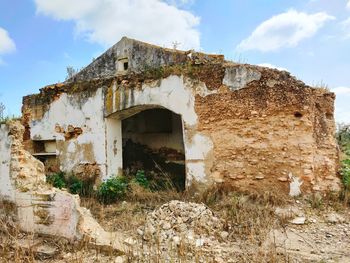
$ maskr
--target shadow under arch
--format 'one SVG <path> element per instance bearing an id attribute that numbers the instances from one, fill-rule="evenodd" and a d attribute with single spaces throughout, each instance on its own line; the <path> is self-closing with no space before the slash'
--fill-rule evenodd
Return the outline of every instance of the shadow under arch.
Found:
<path id="1" fill-rule="evenodd" d="M 170 183 L 178 190 L 184 190 L 186 183 L 186 163 L 184 139 L 184 128 L 182 116 L 162 106 L 156 105 L 139 105 L 115 112 L 107 117 L 107 159 L 109 175 L 114 174 L 135 174 L 139 170 L 144 170 L 149 179 L 160 187 L 163 185 Z"/>

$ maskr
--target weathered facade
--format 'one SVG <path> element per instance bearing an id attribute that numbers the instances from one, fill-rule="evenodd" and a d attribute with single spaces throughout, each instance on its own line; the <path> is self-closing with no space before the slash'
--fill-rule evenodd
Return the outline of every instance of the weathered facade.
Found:
<path id="1" fill-rule="evenodd" d="M 326 90 L 309 87 L 286 72 L 267 68 L 225 61 L 222 55 L 209 55 L 190 51 L 186 52 L 161 48 L 130 39 L 124 38 L 84 69 L 66 82 L 45 87 L 37 94 L 24 97 L 22 110 L 25 129 L 24 137 L 26 149 L 45 163 L 47 172 L 61 171 L 89 176 L 98 182 L 111 176 L 121 174 L 129 157 L 125 153 L 127 145 L 131 143 L 144 146 L 154 153 L 163 154 L 168 162 L 184 167 L 184 183 L 187 187 L 192 184 L 209 185 L 214 182 L 227 182 L 245 190 L 256 189 L 260 191 L 280 189 L 287 193 L 335 190 L 339 189 L 339 179 L 337 175 L 338 154 L 334 137 L 335 128 L 334 117 L 334 94 Z"/>
<path id="2" fill-rule="evenodd" d="M 24 127 L 17 121 L 12 121 L 8 123 L 0 125 L 0 155 L 1 159 L 0 166 L 0 207 L 3 202 L 12 203 L 12 211 L 5 211 L 14 217 L 19 228 L 25 232 L 59 236 L 74 240 L 86 239 L 94 243 L 98 246 L 111 246 L 116 249 L 122 251 L 126 249 L 123 244 L 124 237 L 121 233 L 111 232 L 106 232 L 93 218 L 89 210 L 80 206 L 80 201 L 79 196 L 70 194 L 66 191 L 59 190 L 46 183 L 45 171 L 44 165 L 24 149 L 23 142 Z"/>

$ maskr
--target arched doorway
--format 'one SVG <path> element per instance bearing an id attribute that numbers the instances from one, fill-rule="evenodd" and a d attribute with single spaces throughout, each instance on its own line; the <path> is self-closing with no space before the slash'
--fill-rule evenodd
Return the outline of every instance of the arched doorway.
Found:
<path id="1" fill-rule="evenodd" d="M 186 185 L 185 151 L 184 146 L 183 123 L 181 115 L 175 113 L 163 107 L 147 105 L 133 107 L 118 112 L 113 116 L 114 124 L 118 122 L 119 128 L 119 141 L 118 146 L 119 158 L 122 159 L 122 173 L 125 175 L 135 175 L 139 171 L 143 171 L 148 179 L 154 184 L 154 188 L 159 188 L 160 191 L 162 187 L 172 186 L 179 191 L 184 190 Z"/>

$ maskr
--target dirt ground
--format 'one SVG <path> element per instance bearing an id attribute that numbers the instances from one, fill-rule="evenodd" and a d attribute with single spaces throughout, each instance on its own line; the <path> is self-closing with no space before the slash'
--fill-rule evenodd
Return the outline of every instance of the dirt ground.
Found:
<path id="1" fill-rule="evenodd" d="M 107 248 L 98 248 L 86 241 L 76 242 L 9 231 L 0 237 L 0 262 L 159 262 L 315 262 L 350 262 L 350 208 L 336 198 L 314 196 L 306 198 L 283 200 L 270 195 L 224 194 L 218 191 L 196 200 L 190 200 L 175 193 L 161 194 L 155 198 L 150 195 L 146 199 L 138 198 L 109 205 L 101 205 L 93 199 L 83 199 L 82 204 L 90 209 L 95 217 L 103 226 L 106 230 L 123 232 L 128 238 L 125 242 L 131 250 L 124 256 Z M 185 237 L 165 236 L 170 243 L 164 243 L 161 238 L 146 239 L 144 233 L 152 212 L 153 223 L 157 224 L 158 216 L 162 211 L 160 207 L 171 200 L 181 198 L 183 202 L 177 202 L 176 210 L 191 203 L 193 207 L 201 206 L 212 212 L 212 216 L 220 219 L 220 228 L 218 234 L 213 232 L 199 232 L 190 243 Z M 172 225 L 162 228 L 170 217 L 165 215 L 159 224 L 161 230 L 158 234 L 167 233 L 172 229 Z M 201 218 L 200 214 L 195 216 L 194 220 Z M 186 229 L 186 233 L 193 230 Z M 218 227 L 212 224 L 213 229 Z M 12 227 L 7 224 L 8 230 Z M 174 217 L 178 222 L 179 217 Z"/>

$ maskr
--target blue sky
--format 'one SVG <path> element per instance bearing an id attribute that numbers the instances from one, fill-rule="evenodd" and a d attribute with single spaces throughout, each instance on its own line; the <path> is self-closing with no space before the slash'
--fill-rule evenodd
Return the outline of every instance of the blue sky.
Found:
<path id="1" fill-rule="evenodd" d="M 222 0 L 218 1 L 208 0 L 28 0 L 0 0 L 0 99 L 7 107 L 7 114 L 19 115 L 22 96 L 38 92 L 41 87 L 64 80 L 67 66 L 81 68 L 85 66 L 124 35 L 163 46 L 169 46 L 178 41 L 180 49 L 194 49 L 215 53 L 223 53 L 228 59 L 255 64 L 261 64 L 272 67 L 284 68 L 308 84 L 321 84 L 326 85 L 337 94 L 336 109 L 336 121 L 350 123 L 350 0 Z"/>

